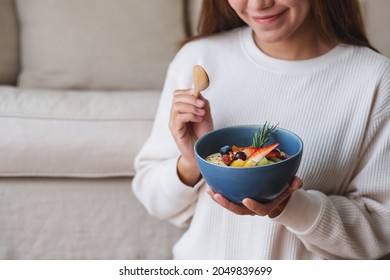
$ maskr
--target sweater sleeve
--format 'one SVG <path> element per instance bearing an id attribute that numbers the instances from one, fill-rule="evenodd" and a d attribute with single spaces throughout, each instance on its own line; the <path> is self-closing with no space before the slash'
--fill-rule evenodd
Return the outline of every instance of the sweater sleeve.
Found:
<path id="1" fill-rule="evenodd" d="M 193 214 L 199 187 L 203 183 L 202 179 L 196 186 L 187 186 L 181 182 L 177 174 L 176 166 L 179 155 L 179 151 L 169 130 L 169 118 L 172 101 L 173 92 L 178 89 L 191 88 L 191 59 L 180 59 L 184 56 L 179 52 L 175 59 L 168 68 L 167 74 L 155 119 L 150 136 L 136 157 L 135 162 L 136 175 L 133 180 L 132 187 L 134 193 L 150 214 L 158 218 L 170 221 L 178 226 L 186 226 L 189 222 Z"/>
<path id="2" fill-rule="evenodd" d="M 382 257 L 390 252 L 390 75 L 378 86 L 378 93 L 362 147 L 362 154 L 358 165 L 347 187 L 345 195 L 326 195 L 322 192 L 311 190 L 300 190 L 294 193 L 283 213 L 273 220 L 284 225 L 300 239 L 308 249 L 321 255 L 325 258 L 332 259 L 344 258 L 351 259 L 374 259 Z M 305 205 L 304 210 L 301 205 Z"/>

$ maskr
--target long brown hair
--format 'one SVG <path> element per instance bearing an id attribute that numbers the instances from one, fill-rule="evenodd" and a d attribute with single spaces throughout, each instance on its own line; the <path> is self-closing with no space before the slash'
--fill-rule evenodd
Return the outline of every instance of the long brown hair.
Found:
<path id="1" fill-rule="evenodd" d="M 360 5 L 358 0 L 311 0 L 311 11 L 313 19 L 317 27 L 319 33 L 327 40 L 333 42 L 355 45 L 360 46 L 365 46 L 377 51 L 370 43 L 368 39 L 361 10 Z M 246 23 L 242 21 L 231 7 L 227 0 L 203 0 L 197 28 L 197 34 L 188 38 L 183 44 L 187 42 L 246 25 Z"/>

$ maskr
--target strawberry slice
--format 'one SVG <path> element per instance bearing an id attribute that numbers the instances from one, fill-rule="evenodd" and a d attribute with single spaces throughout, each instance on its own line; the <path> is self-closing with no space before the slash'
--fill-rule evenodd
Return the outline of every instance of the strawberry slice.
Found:
<path id="1" fill-rule="evenodd" d="M 242 150 L 246 155 L 248 159 L 252 154 L 253 154 L 261 149 L 262 148 L 250 147 L 246 147 Z"/>
<path id="2" fill-rule="evenodd" d="M 232 146 L 232 149 L 234 153 L 240 152 L 244 152 L 246 154 L 247 158 L 253 153 L 260 149 L 261 148 L 256 148 L 251 146 L 245 147 Z"/>
<path id="3" fill-rule="evenodd" d="M 254 166 L 263 158 L 269 153 L 276 148 L 279 144 L 280 143 L 276 143 L 262 148 L 258 148 L 248 157 L 244 166 Z"/>

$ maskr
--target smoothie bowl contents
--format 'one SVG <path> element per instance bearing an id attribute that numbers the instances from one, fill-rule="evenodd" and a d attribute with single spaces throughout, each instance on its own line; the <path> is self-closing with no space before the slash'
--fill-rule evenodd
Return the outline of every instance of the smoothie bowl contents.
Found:
<path id="1" fill-rule="evenodd" d="M 235 167 L 248 167 L 261 166 L 275 163 L 288 158 L 288 155 L 284 152 L 277 148 L 280 143 L 276 143 L 265 145 L 269 141 L 275 131 L 276 126 L 271 126 L 266 123 L 259 131 L 259 133 L 254 133 L 251 146 L 242 147 L 226 145 L 220 148 L 219 153 L 214 153 L 206 157 L 206 161 L 219 165 Z"/>
<path id="2" fill-rule="evenodd" d="M 249 197 L 261 202 L 268 202 L 284 191 L 297 172 L 301 159 L 303 148 L 302 140 L 292 132 L 266 123 L 262 126 L 254 125 L 248 125 L 234 126 L 215 130 L 201 137 L 196 143 L 194 148 L 197 161 L 202 175 L 210 187 L 216 192 L 221 194 L 234 203 L 240 204 L 243 199 Z"/>

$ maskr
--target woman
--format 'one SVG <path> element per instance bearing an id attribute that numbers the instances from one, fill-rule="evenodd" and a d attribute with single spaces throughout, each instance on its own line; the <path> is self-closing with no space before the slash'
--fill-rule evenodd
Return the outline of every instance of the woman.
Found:
<path id="1" fill-rule="evenodd" d="M 151 135 L 136 159 L 137 174 L 133 182 L 133 191 L 151 214 L 181 226 L 190 226 L 174 248 L 174 257 L 178 259 L 373 259 L 382 257 L 390 252 L 390 72 L 390 61 L 376 52 L 367 40 L 357 0 L 334 1 L 318 0 L 205 0 L 201 11 L 200 35 L 184 45 L 170 65 L 155 122 Z M 244 206 L 237 206 L 209 189 L 200 175 L 193 152 L 194 141 L 211 129 L 240 124 L 262 124 L 266 121 L 295 132 L 303 139 L 305 150 L 297 175 L 286 192 L 269 204 L 262 204 L 250 199 L 243 200 Z M 193 95 L 191 73 L 194 64 L 201 64 L 209 74 L 210 86 L 197 99 Z"/>

